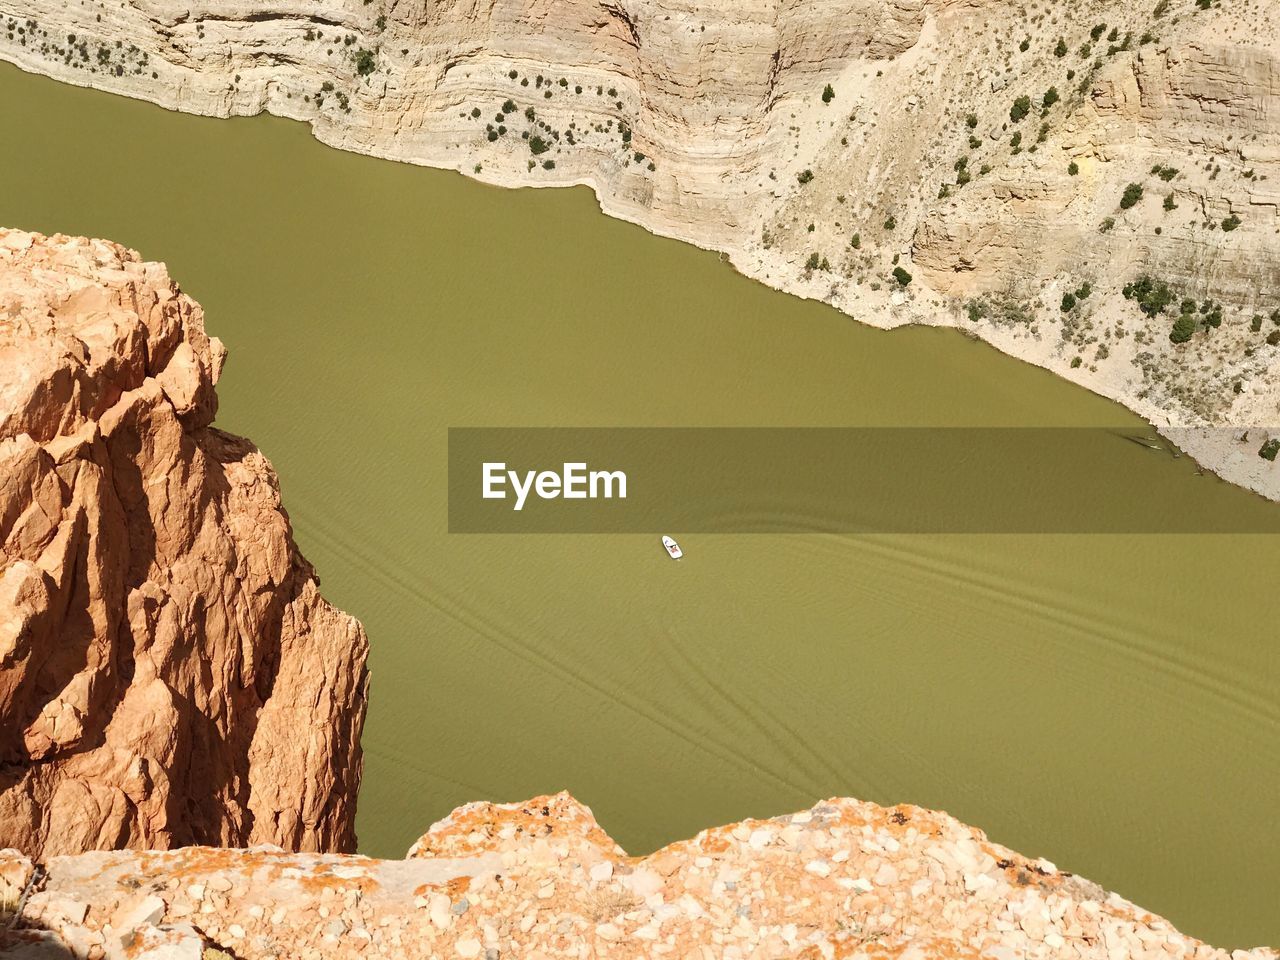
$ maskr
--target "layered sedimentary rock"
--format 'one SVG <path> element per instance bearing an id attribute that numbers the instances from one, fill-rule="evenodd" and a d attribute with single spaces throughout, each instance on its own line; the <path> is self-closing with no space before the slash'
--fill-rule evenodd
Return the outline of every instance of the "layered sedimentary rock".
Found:
<path id="1" fill-rule="evenodd" d="M 713 0 L 503 0 L 490 4 L 388 0 L 126 0 L 0 2 L 0 56 L 33 71 L 217 117 L 266 111 L 307 121 L 321 140 L 341 148 L 442 167 L 505 185 L 591 184 L 607 212 L 728 254 L 740 270 L 773 286 L 827 302 L 865 322 L 889 327 L 912 322 L 958 326 L 1134 408 L 1207 463 L 1233 480 L 1280 499 L 1280 470 L 1257 456 L 1280 422 L 1280 84 L 1280 13 L 1274 8 L 1175 0 L 1087 0 L 1047 3 L 1030 10 L 998 0 Z M 1121 292 L 1144 275 L 1169 293 L 1141 303 Z"/>
<path id="2" fill-rule="evenodd" d="M 102 848 L 165 848 L 192 843 L 238 845 L 271 843 L 293 850 L 354 850 L 354 805 L 361 769 L 359 740 L 366 695 L 366 638 L 358 622 L 328 605 L 293 542 L 272 467 L 250 442 L 211 428 L 224 349 L 205 333 L 201 309 L 171 281 L 164 268 L 110 242 L 0 231 L 0 843 L 39 857 Z"/>
<path id="3" fill-rule="evenodd" d="M 7 946 L 14 957 L 79 956 L 114 958 L 216 958 L 443 957 L 538 960 L 573 957 L 840 958 L 1190 958 L 1209 960 L 1276 960 L 1270 949 L 1226 953 L 1179 934 L 1171 925 L 1090 882 L 1001 847 L 947 815 L 905 805 L 889 809 L 851 800 L 830 800 L 800 814 L 712 829 L 643 858 L 630 858 L 597 826 L 589 810 L 564 794 L 519 804 L 470 803 L 432 827 L 403 861 L 198 848 L 162 853 L 97 853 L 51 859 L 42 864 L 0 852 L 0 901 L 18 904 Z"/>

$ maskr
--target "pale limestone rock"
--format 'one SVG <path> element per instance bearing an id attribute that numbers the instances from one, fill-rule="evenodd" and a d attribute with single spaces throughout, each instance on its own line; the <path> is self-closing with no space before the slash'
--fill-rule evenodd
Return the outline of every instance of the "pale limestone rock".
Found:
<path id="1" fill-rule="evenodd" d="M 1158 960 L 1191 956 L 1203 960 L 1277 960 L 1273 950 L 1222 952 L 1178 933 L 1168 923 L 1095 886 L 1001 847 L 947 815 L 909 806 L 888 809 L 848 799 L 826 800 L 807 815 L 708 830 L 644 858 L 628 858 L 596 824 L 588 809 L 563 794 L 516 804 L 469 803 L 435 825 L 404 862 L 326 855 L 191 848 L 159 853 L 94 853 L 49 859 L 47 880 L 26 905 L 21 919 L 31 927 L 0 946 L 12 951 L 43 926 L 62 944 L 101 944 L 103 960 L 119 960 L 171 938 L 175 950 L 189 948 L 188 927 L 142 925 L 128 947 L 103 934 L 103 918 L 138 912 L 139 887 L 169 890 L 168 916 L 180 916 L 201 904 L 190 891 L 230 879 L 231 887 L 215 910 L 204 902 L 198 929 L 209 945 L 241 960 L 433 957 L 646 960 L 653 958 L 907 958 L 955 960 L 1074 957 L 1083 960 Z M 57 904 L 71 899 L 93 908 L 70 918 Z M 748 839 L 761 831 L 792 842 L 753 846 Z M 191 953 L 143 953 L 154 960 L 189 960 Z M 816 848 L 834 852 L 821 862 L 803 853 Z M 0 875 L 7 875 L 7 861 L 21 856 L 0 854 Z M 858 875 L 872 873 L 884 882 L 873 887 Z M 469 909 L 452 913 L 448 904 L 464 900 Z M 334 916 L 341 903 L 351 921 Z M 594 867 L 610 864 L 610 878 Z M 358 898 L 359 922 L 350 911 Z"/>
<path id="2" fill-rule="evenodd" d="M 36 35 L 0 32 L 0 56 L 25 68 L 195 113 L 221 116 L 271 112 L 310 123 L 318 139 L 344 149 L 439 167 L 505 185 L 592 185 L 605 212 L 727 254 L 738 269 L 780 289 L 823 300 L 865 322 L 888 327 L 914 322 L 957 326 L 1130 406 L 1162 430 L 1280 425 L 1280 347 L 1246 330 L 1248 316 L 1280 307 L 1280 24 L 1269 5 L 1220 4 L 1204 11 L 1178 0 L 1159 18 L 1150 0 L 1110 2 L 1105 18 L 1118 39 L 1088 37 L 1093 18 L 1052 2 L 1024 52 L 1015 38 L 1028 32 L 1023 8 L 998 0 L 656 0 L 471 3 L 460 0 L 207 0 L 194 6 L 151 0 L 102 5 L 25 0 Z M 1168 279 L 1187 297 L 1222 299 L 1232 319 L 1220 330 L 1177 348 L 1168 339 L 1172 316 L 1148 319 L 1120 296 L 1121 287 L 1144 272 Z M 1219 439 L 1199 437 L 1187 451 L 1231 480 L 1280 500 L 1280 469 L 1264 470 Z M 521 132 L 546 134 L 551 128 L 553 170 L 534 164 Z M 1062 295 L 1088 281 L 1096 292 L 1074 318 L 1058 310 Z M 160 381 L 173 409 L 196 416 L 205 399 Z M 1117 202 L 1128 183 L 1146 184 L 1145 202 L 1121 212 Z M 216 377 L 223 349 L 212 343 L 190 348 Z M 485 129 L 508 98 L 518 105 L 492 143 Z M 49 387 L 86 404 L 68 366 Z M 105 326 L 74 349 L 100 352 L 117 332 Z M 1013 122 L 1010 104 L 1020 95 L 1033 103 L 1029 117 Z M 1051 86 L 1059 92 L 1040 135 L 1042 97 Z M 915 277 L 905 292 L 889 278 L 896 263 Z M 76 738 L 77 717 L 63 714 L 61 743 Z M 49 717 L 31 749 L 50 749 Z M 1162 164 L 1179 170 L 1171 183 L 1152 172 Z M 1235 231 L 1217 229 L 1231 215 L 1242 221 Z M 1258 384 L 1247 395 L 1233 390 L 1242 379 Z M 805 267 L 814 252 L 831 270 Z M 523 119 L 530 106 L 547 129 Z M 969 161 L 966 184 L 953 164 Z"/>

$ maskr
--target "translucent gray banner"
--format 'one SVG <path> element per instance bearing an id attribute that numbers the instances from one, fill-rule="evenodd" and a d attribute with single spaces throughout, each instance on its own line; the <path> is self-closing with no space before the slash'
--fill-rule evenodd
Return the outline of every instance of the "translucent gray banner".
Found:
<path id="1" fill-rule="evenodd" d="M 453 428 L 449 430 L 449 530 L 453 533 L 837 533 L 1280 533 L 1280 506 L 1218 480 L 1154 435 L 1084 428 Z"/>

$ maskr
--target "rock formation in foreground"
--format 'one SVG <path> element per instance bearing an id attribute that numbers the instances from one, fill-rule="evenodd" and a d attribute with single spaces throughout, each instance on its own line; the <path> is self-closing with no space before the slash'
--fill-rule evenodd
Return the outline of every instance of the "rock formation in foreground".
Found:
<path id="1" fill-rule="evenodd" d="M 164 268 L 110 242 L 0 230 L 0 843 L 40 858 L 93 849 L 272 843 L 291 850 L 354 850 L 354 808 L 361 770 L 360 734 L 365 710 L 367 641 L 359 623 L 328 605 L 293 542 L 271 465 L 249 442 L 211 428 L 223 349 L 205 333 L 201 309 L 171 281 Z"/>
<path id="2" fill-rule="evenodd" d="M 1030 861 L 945 815 L 905 805 L 890 809 L 852 800 L 829 800 L 804 813 L 713 829 L 642 858 L 629 858 L 596 824 L 589 810 L 564 793 L 519 804 L 470 803 L 433 826 L 402 861 L 257 850 L 187 849 L 161 853 L 92 853 L 33 862 L 0 852 L 0 902 L 20 903 L 7 946 L 15 960 L 49 956 L 144 960 L 418 957 L 548 960 L 577 957 L 743 960 L 747 958 L 876 958 L 1022 960 L 1041 958 L 1276 960 L 1270 949 L 1227 953 L 1181 935 L 1165 921 L 1045 861 Z"/>
<path id="3" fill-rule="evenodd" d="M 591 184 L 606 212 L 728 254 L 742 272 L 792 293 L 823 300 L 865 322 L 883 326 L 920 323 L 956 326 L 1130 406 L 1226 478 L 1280 500 L 1280 464 L 1260 457 L 1280 430 L 1280 6 L 1179 0 L 1053 0 L 1030 8 L 1003 0 L 506 0 L 482 5 L 465 0 L 124 0 L 120 3 L 26 0 L 0 8 L 0 58 L 61 79 L 208 115 L 270 113 L 309 121 L 320 140 L 345 149 L 441 167 L 503 185 Z"/>

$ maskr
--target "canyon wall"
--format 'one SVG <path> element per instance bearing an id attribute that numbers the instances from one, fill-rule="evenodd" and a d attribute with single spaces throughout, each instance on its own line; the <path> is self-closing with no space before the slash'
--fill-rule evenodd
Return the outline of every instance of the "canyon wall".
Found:
<path id="1" fill-rule="evenodd" d="M 366 638 L 359 623 L 324 602 L 311 569 L 295 548 L 271 464 L 247 441 L 211 428 L 224 349 L 205 333 L 201 309 L 156 265 L 110 242 L 0 230 L 0 694 L 0 843 L 38 857 L 97 849 L 270 843 L 292 850 L 354 850 L 354 805 L 361 772 L 360 734 L 366 701 Z"/>
<path id="2" fill-rule="evenodd" d="M 539 960 L 576 957 L 836 960 L 840 958 L 1011 960 L 1034 958 L 1276 960 L 1271 950 L 1223 952 L 1181 934 L 1165 921 L 1079 877 L 1008 850 L 944 814 L 904 805 L 889 809 L 845 799 L 828 800 L 803 813 L 708 830 L 642 858 L 628 857 L 597 825 L 588 809 L 564 793 L 519 804 L 469 803 L 432 827 L 403 860 L 199 848 L 160 853 L 92 853 L 35 863 L 10 851 L 0 852 L 0 903 L 11 904 L 6 948 L 13 958 L 88 957 L 98 960 L 237 960 L 432 957 Z"/>
<path id="3" fill-rule="evenodd" d="M 1030 9 L 994 0 L 714 0 L 696 4 L 681 0 L 203 0 L 199 2 L 0 0 L 0 57 L 33 71 L 195 113 L 219 116 L 267 112 L 308 122 L 320 140 L 343 149 L 446 168 L 504 186 L 590 184 L 608 213 L 727 254 L 741 272 L 792 293 L 823 300 L 866 323 L 889 327 L 912 323 L 955 326 L 1128 405 L 1230 480 L 1280 500 L 1280 470 L 1257 455 L 1280 427 L 1280 128 L 1280 10 L 1186 0 L 1056 0 Z M 1133 283 L 1147 277 L 1158 296 L 1133 295 Z"/>

